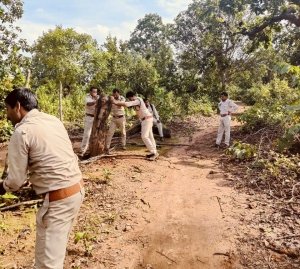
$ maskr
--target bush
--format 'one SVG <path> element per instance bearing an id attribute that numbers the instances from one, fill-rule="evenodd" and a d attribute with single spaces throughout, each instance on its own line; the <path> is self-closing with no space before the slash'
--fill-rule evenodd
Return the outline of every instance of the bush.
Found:
<path id="1" fill-rule="evenodd" d="M 233 159 L 243 160 L 247 160 L 251 159 L 256 156 L 257 152 L 257 148 L 253 145 L 245 143 L 243 143 L 239 141 L 235 141 L 231 147 L 226 150 L 226 154 L 232 156 Z"/>
<path id="2" fill-rule="evenodd" d="M 0 120 L 0 142 L 3 142 L 8 141 L 14 130 L 13 126 L 8 121 L 4 119 L 2 120 Z"/>

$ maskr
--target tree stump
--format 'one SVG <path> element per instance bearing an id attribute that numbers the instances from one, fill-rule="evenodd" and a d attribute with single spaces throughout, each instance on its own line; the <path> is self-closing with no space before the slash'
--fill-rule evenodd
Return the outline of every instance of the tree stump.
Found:
<path id="1" fill-rule="evenodd" d="M 110 113 L 112 104 L 110 100 L 107 96 L 103 95 L 101 95 L 98 100 L 95 111 L 95 115 L 93 125 L 92 131 L 89 144 L 89 148 L 90 154 L 92 157 L 100 155 L 104 153 L 106 144 L 106 138 L 108 129 L 108 125 L 107 121 Z"/>

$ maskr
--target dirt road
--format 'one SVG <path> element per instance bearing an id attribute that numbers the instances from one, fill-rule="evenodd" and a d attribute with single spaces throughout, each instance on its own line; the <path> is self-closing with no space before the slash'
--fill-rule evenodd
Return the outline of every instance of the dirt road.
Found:
<path id="1" fill-rule="evenodd" d="M 93 197 L 89 195 L 87 199 L 91 205 L 85 205 L 91 216 L 96 216 L 98 212 L 114 212 L 115 218 L 112 223 L 103 223 L 103 216 L 100 230 L 109 232 L 94 244 L 93 257 L 88 259 L 76 260 L 79 250 L 73 251 L 68 260 L 68 266 L 76 265 L 86 268 L 128 268 L 132 269 L 153 268 L 161 269 L 166 268 L 204 268 L 238 268 L 238 264 L 235 258 L 235 247 L 234 240 L 235 232 L 238 226 L 238 209 L 232 204 L 237 195 L 232 188 L 225 186 L 229 183 L 224 178 L 231 176 L 224 173 L 217 160 L 221 152 L 211 147 L 214 143 L 216 127 L 211 127 L 205 130 L 198 131 L 189 139 L 183 139 L 182 143 L 190 143 L 190 147 L 174 148 L 155 162 L 148 162 L 142 159 L 131 159 L 103 161 L 85 167 L 85 173 L 90 173 L 88 177 L 97 178 L 103 168 L 111 170 L 113 174 L 111 181 L 112 186 L 103 191 L 110 197 L 110 202 Z M 90 188 L 97 188 L 94 183 L 88 186 L 88 194 L 93 192 Z M 81 216 L 80 223 L 93 222 Z"/>
<path id="2" fill-rule="evenodd" d="M 216 126 L 212 126 L 210 121 L 210 127 L 206 128 L 201 121 L 197 129 L 190 137 L 182 138 L 180 142 L 190 144 L 190 147 L 178 147 L 164 153 L 156 162 L 149 162 L 143 159 L 144 149 L 132 149 L 128 152 L 140 153 L 141 157 L 102 160 L 82 166 L 86 187 L 86 199 L 81 211 L 78 222 L 71 236 L 65 268 L 83 268 L 148 269 L 152 268 L 159 269 L 170 268 L 187 269 L 212 268 L 217 269 L 240 268 L 236 257 L 235 240 L 236 232 L 239 227 L 239 219 L 242 209 L 236 206 L 236 200 L 240 205 L 245 197 L 238 195 L 232 188 L 227 186 L 230 175 L 225 174 L 217 159 L 222 152 L 211 147 L 214 143 Z M 4 247 L 11 249 L 2 255 L 2 268 L 31 268 L 33 260 L 34 225 L 33 218 L 26 217 L 32 220 L 23 226 L 30 228 L 24 237 L 19 236 L 25 227 L 19 227 L 11 234 L 1 238 L 7 243 Z M 80 234 L 84 235 L 76 245 L 74 238 Z M 20 214 L 9 218 L 20 222 Z M 19 246 L 15 247 L 14 242 Z"/>

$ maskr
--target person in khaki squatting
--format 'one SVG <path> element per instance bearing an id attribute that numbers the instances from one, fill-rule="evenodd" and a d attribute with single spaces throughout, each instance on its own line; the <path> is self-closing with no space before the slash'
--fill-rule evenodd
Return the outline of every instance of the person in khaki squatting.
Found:
<path id="1" fill-rule="evenodd" d="M 84 130 L 83 137 L 81 145 L 81 156 L 84 156 L 88 150 L 89 146 L 89 142 L 92 130 L 94 119 L 95 110 L 97 101 L 99 99 L 98 92 L 98 88 L 94 87 L 90 87 L 90 93 L 86 96 L 85 101 L 85 113 L 84 126 Z"/>
<path id="2" fill-rule="evenodd" d="M 9 93 L 5 100 L 8 120 L 14 125 L 15 129 L 8 146 L 8 174 L 4 181 L 0 183 L 0 195 L 9 192 L 18 191 L 27 180 L 28 170 L 29 172 L 29 181 L 37 194 L 42 195 L 44 199 L 43 204 L 38 210 L 36 218 L 36 231 L 35 260 L 34 269 L 63 269 L 63 267 L 68 239 L 73 223 L 78 214 L 79 210 L 84 198 L 84 190 L 83 186 L 82 175 L 78 165 L 78 159 L 73 150 L 72 145 L 67 132 L 63 124 L 60 120 L 53 116 L 43 113 L 38 110 L 38 103 L 34 94 L 28 89 L 22 88 L 18 88 Z"/>
<path id="3" fill-rule="evenodd" d="M 160 120 L 160 118 L 155 106 L 153 105 L 155 104 L 150 103 L 149 99 L 144 99 L 145 104 L 148 109 L 153 116 L 153 123 L 158 129 L 159 134 L 160 138 L 160 141 L 164 141 L 163 126 Z"/>
<path id="4" fill-rule="evenodd" d="M 116 101 L 114 97 L 111 97 L 111 99 L 112 103 L 119 106 L 130 107 L 134 107 L 135 110 L 138 117 L 141 122 L 141 137 L 143 141 L 150 153 L 146 155 L 146 158 L 150 160 L 155 160 L 159 155 L 157 151 L 156 144 L 153 133 L 152 129 L 153 125 L 153 117 L 149 110 L 147 108 L 142 98 L 138 97 L 134 92 L 130 91 L 126 93 L 126 98 L 130 100 L 125 102 Z"/>
<path id="5" fill-rule="evenodd" d="M 125 111 L 124 107 L 113 104 L 112 105 L 111 111 L 112 115 L 112 118 L 109 129 L 106 141 L 106 152 L 109 153 L 111 142 L 116 129 L 118 128 L 121 130 L 122 144 L 122 149 L 126 151 L 126 122 Z M 116 89 L 113 89 L 113 98 L 117 101 L 121 102 L 125 102 L 126 100 L 122 95 L 121 97 L 120 93 L 119 89 L 114 88 Z"/>
<path id="6" fill-rule="evenodd" d="M 237 110 L 238 109 L 238 105 L 236 105 L 233 101 L 228 98 L 228 93 L 224 92 L 222 92 L 220 97 L 221 101 L 218 105 L 218 107 L 220 111 L 220 121 L 216 142 L 216 147 L 220 147 L 224 133 L 225 131 L 225 147 L 229 147 L 230 143 L 230 136 L 231 114 Z"/>

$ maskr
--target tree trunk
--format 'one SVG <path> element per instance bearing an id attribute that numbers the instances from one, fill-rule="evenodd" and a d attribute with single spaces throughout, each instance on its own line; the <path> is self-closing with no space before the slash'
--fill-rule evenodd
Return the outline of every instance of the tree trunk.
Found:
<path id="1" fill-rule="evenodd" d="M 28 68 L 26 79 L 25 87 L 28 88 L 30 87 L 31 71 L 30 68 L 29 70 Z"/>
<path id="2" fill-rule="evenodd" d="M 89 148 L 91 156 L 92 157 L 100 155 L 104 153 L 106 144 L 106 139 L 108 128 L 107 120 L 109 116 L 111 109 L 112 104 L 111 103 L 110 99 L 106 96 L 105 95 L 101 95 L 97 103 L 92 132 L 89 144 Z"/>
<path id="3" fill-rule="evenodd" d="M 63 120 L 63 111 L 62 104 L 63 90 L 62 83 L 60 80 L 59 85 L 59 117 L 62 122 Z"/>

